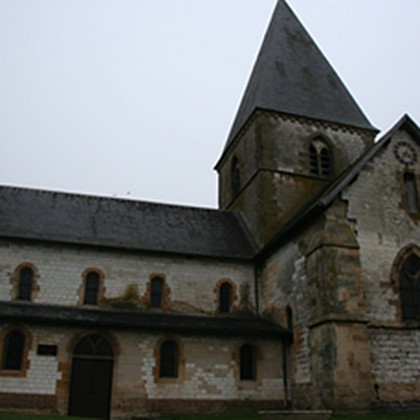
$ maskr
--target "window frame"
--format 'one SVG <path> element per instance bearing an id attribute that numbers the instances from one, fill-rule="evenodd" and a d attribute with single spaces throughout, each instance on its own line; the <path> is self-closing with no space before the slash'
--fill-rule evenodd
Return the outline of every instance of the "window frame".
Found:
<path id="1" fill-rule="evenodd" d="M 323 136 L 317 135 L 310 140 L 309 147 L 309 170 L 310 174 L 324 178 L 332 179 L 333 173 L 333 157 L 331 148 L 327 140 Z"/>
<path id="2" fill-rule="evenodd" d="M 231 283 L 227 281 L 223 281 L 220 285 L 219 288 L 219 313 L 222 314 L 227 314 L 231 313 L 232 309 L 233 297 L 233 287 Z"/>
<path id="3" fill-rule="evenodd" d="M 393 285 L 394 291 L 398 298 L 396 301 L 397 311 L 398 317 L 401 322 L 412 324 L 412 323 L 419 324 L 420 320 L 420 301 L 416 306 L 414 297 L 414 316 L 407 315 L 407 306 L 411 306 L 405 302 L 409 298 L 413 298 L 415 292 L 420 296 L 420 248 L 414 244 L 411 244 L 401 249 L 394 261 L 391 272 L 391 281 Z M 416 277 L 416 282 L 413 288 L 405 292 L 403 291 L 402 280 L 402 276 L 407 263 L 413 257 L 418 260 L 417 269 L 414 277 Z"/>
<path id="4" fill-rule="evenodd" d="M 82 276 L 82 283 L 79 294 L 80 298 L 80 305 L 85 306 L 99 306 L 103 298 L 105 290 L 104 281 L 104 273 L 100 269 L 93 267 L 89 267 L 83 271 Z M 98 277 L 97 278 L 98 283 L 96 289 L 96 297 L 94 300 L 90 300 L 90 295 L 92 292 L 88 290 L 89 284 L 88 286 L 89 276 L 93 274 Z"/>
<path id="5" fill-rule="evenodd" d="M 243 343 L 239 349 L 239 377 L 240 381 L 246 381 L 253 382 L 257 381 L 257 376 L 258 372 L 257 361 L 257 349 L 255 345 L 250 343 Z"/>
<path id="6" fill-rule="evenodd" d="M 40 289 L 38 282 L 39 278 L 38 270 L 32 263 L 28 262 L 23 262 L 16 267 L 11 278 L 10 283 L 12 284 L 11 299 L 22 302 L 33 302 L 35 299 Z M 22 296 L 22 273 L 27 270 L 31 272 L 30 286 L 24 296 Z"/>
<path id="7" fill-rule="evenodd" d="M 28 357 L 29 350 L 32 344 L 32 338 L 30 333 L 23 327 L 14 325 L 7 328 L 0 332 L 0 376 L 21 377 L 25 377 L 30 364 Z M 19 333 L 23 338 L 21 353 L 21 361 L 19 369 L 12 369 L 5 367 L 5 359 L 8 345 L 7 341 L 12 333 Z"/>
<path id="8" fill-rule="evenodd" d="M 150 278 L 150 293 L 149 304 L 151 308 L 156 309 L 163 309 L 164 303 L 165 280 L 162 276 L 155 275 Z M 160 285 L 157 290 L 154 285 Z"/>

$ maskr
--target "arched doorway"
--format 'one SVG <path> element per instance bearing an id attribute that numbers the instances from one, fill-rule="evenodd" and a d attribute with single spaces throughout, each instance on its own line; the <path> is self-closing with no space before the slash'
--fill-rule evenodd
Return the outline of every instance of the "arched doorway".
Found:
<path id="1" fill-rule="evenodd" d="M 110 409 L 112 389 L 113 366 L 114 352 L 111 344 L 107 338 L 99 334 L 91 334 L 85 336 L 78 340 L 74 347 L 73 351 L 70 386 L 69 407 L 69 415 L 108 419 L 110 414 Z"/>

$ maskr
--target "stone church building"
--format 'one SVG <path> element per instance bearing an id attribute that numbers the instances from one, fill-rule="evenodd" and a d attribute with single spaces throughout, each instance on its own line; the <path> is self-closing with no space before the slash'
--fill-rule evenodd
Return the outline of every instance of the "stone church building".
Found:
<path id="1" fill-rule="evenodd" d="M 13 187 L 0 187 L 0 410 L 80 415 L 103 418 L 174 412 L 212 412 L 230 409 L 307 409 L 356 410 L 409 409 L 420 406 L 420 203 L 420 129 L 407 114 L 375 142 L 378 133 L 286 3 L 279 0 L 225 147 L 215 167 L 219 176 L 219 209 L 207 209 Z"/>

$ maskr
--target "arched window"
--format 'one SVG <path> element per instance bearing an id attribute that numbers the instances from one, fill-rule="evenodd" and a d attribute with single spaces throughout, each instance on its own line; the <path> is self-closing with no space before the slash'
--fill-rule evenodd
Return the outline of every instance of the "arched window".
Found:
<path id="1" fill-rule="evenodd" d="M 309 147 L 309 163 L 310 171 L 312 174 L 324 177 L 331 177 L 332 173 L 332 159 L 331 152 L 329 148 L 325 142 L 320 137 L 316 137 L 311 143 Z"/>
<path id="2" fill-rule="evenodd" d="M 19 330 L 12 330 L 5 336 L 3 346 L 2 365 L 2 369 L 8 370 L 19 371 L 22 369 L 23 358 L 25 342 L 25 335 Z"/>
<path id="3" fill-rule="evenodd" d="M 231 181 L 232 195 L 234 196 L 239 193 L 241 186 L 241 180 L 239 162 L 238 157 L 234 156 L 231 163 Z"/>
<path id="4" fill-rule="evenodd" d="M 231 308 L 232 298 L 232 287 L 230 283 L 226 282 L 225 282 L 220 285 L 219 292 L 219 312 L 222 313 L 229 313 Z"/>
<path id="5" fill-rule="evenodd" d="M 419 213 L 419 207 L 417 187 L 416 182 L 415 175 L 410 172 L 405 172 L 403 176 L 404 180 L 405 199 L 407 211 L 410 213 Z"/>
<path id="6" fill-rule="evenodd" d="M 179 351 L 178 345 L 175 341 L 171 340 L 166 340 L 161 344 L 160 351 L 159 376 L 162 378 L 174 378 L 178 377 Z"/>
<path id="7" fill-rule="evenodd" d="M 420 319 L 420 257 L 412 253 L 403 263 L 400 272 L 400 288 L 401 306 L 402 318 L 405 320 L 413 320 Z"/>
<path id="8" fill-rule="evenodd" d="M 27 267 L 22 267 L 19 272 L 19 278 L 16 299 L 19 300 L 25 300 L 30 301 L 32 297 L 33 283 L 33 279 L 34 277 L 32 268 Z"/>
<path id="9" fill-rule="evenodd" d="M 255 347 L 250 344 L 244 344 L 240 349 L 240 380 L 256 380 L 256 354 Z"/>
<path id="10" fill-rule="evenodd" d="M 155 277 L 151 279 L 150 294 L 150 306 L 153 308 L 161 308 L 162 306 L 163 296 L 163 292 L 164 280 L 159 277 Z"/>
<path id="11" fill-rule="evenodd" d="M 98 305 L 99 295 L 100 281 L 100 277 L 98 273 L 94 271 L 91 271 L 86 274 L 85 283 L 84 304 L 89 305 Z"/>

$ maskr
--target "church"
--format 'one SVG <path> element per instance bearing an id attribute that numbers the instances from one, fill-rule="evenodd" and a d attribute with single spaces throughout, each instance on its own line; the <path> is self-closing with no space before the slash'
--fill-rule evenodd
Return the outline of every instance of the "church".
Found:
<path id="1" fill-rule="evenodd" d="M 285 1 L 278 1 L 224 149 L 216 164 L 219 186 L 219 209 L 209 209 L 6 186 L 0 188 L 0 411 L 50 413 L 102 418 L 120 418 L 172 413 L 206 413 L 241 410 L 331 410 L 335 412 L 415 409 L 420 407 L 420 159 L 420 129 L 408 115 L 403 116 L 375 142 L 378 133 Z"/>

